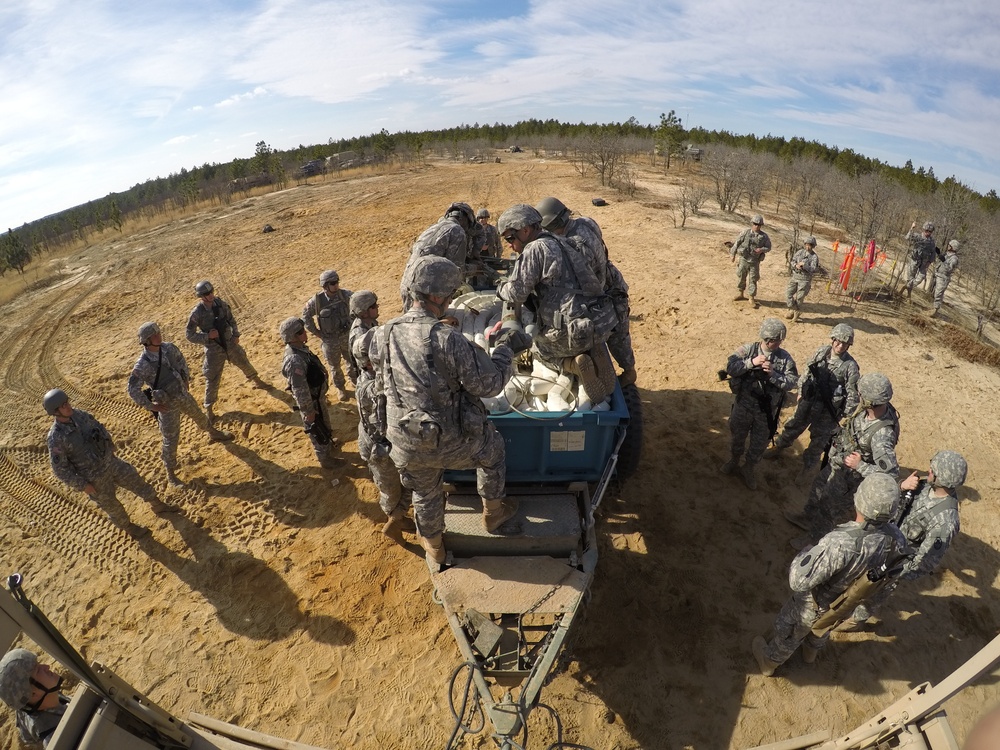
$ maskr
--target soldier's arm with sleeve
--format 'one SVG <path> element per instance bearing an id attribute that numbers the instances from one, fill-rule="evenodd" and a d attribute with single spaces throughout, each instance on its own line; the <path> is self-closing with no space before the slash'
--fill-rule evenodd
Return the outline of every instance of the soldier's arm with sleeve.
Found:
<path id="1" fill-rule="evenodd" d="M 950 508 L 946 508 L 936 512 L 926 525 L 923 537 L 912 558 L 907 562 L 902 575 L 904 579 L 909 580 L 932 573 L 938 568 L 943 557 L 960 528 L 959 515 L 957 510 Z"/>
<path id="2" fill-rule="evenodd" d="M 750 231 L 749 229 L 745 229 L 732 244 L 730 248 L 730 254 L 733 259 L 739 254 L 741 250 L 748 242 Z"/>
<path id="3" fill-rule="evenodd" d="M 305 421 L 310 422 L 314 420 L 316 415 L 316 406 L 307 381 L 307 364 L 304 358 L 296 356 L 286 357 L 282 370 L 287 379 L 293 396 Z"/>
<path id="4" fill-rule="evenodd" d="M 544 251 L 537 245 L 533 243 L 531 247 L 526 249 L 518 258 L 511 269 L 509 280 L 500 285 L 497 291 L 497 296 L 506 301 L 516 305 L 524 303 L 544 277 L 546 264 Z"/>
<path id="5" fill-rule="evenodd" d="M 758 249 L 760 250 L 760 254 L 763 255 L 770 251 L 772 247 L 769 236 L 763 231 L 759 233 L 762 235 L 762 239 L 758 243 Z"/>
<path id="6" fill-rule="evenodd" d="M 771 364 L 771 372 L 770 376 L 771 382 L 783 391 L 787 392 L 792 390 L 798 385 L 799 379 L 796 364 L 788 352 L 782 349 L 779 349 L 776 357 L 772 357 Z"/>
<path id="7" fill-rule="evenodd" d="M 818 255 L 813 252 L 807 252 L 807 256 L 805 260 L 803 269 L 807 274 L 811 275 L 815 274 L 819 266 L 819 262 Z"/>
<path id="8" fill-rule="evenodd" d="M 465 390 L 476 397 L 492 397 L 499 393 L 511 377 L 513 356 L 511 349 L 504 345 L 497 346 L 491 355 L 468 341 L 457 331 L 448 326 L 440 326 L 447 329 L 443 344 L 446 360 Z"/>
<path id="9" fill-rule="evenodd" d="M 152 384 L 155 374 L 155 368 L 151 369 L 151 364 L 144 355 L 140 355 L 127 382 L 127 392 L 130 398 L 140 407 L 147 410 L 152 410 L 153 402 L 143 392 L 143 386 Z"/>
<path id="10" fill-rule="evenodd" d="M 61 481 L 73 489 L 82 492 L 89 483 L 88 479 L 79 474 L 68 455 L 67 443 L 62 435 L 57 432 L 50 432 L 48 439 L 48 448 L 50 460 L 50 465 L 55 476 Z"/>
<path id="11" fill-rule="evenodd" d="M 312 296 L 307 302 L 303 309 L 302 317 L 306 330 L 311 334 L 318 337 L 320 333 L 315 321 L 315 317 L 317 313 L 316 296 Z"/>
<path id="12" fill-rule="evenodd" d="M 851 357 L 845 364 L 845 368 L 847 376 L 845 386 L 846 397 L 844 414 L 852 414 L 859 404 L 860 398 L 858 387 L 858 383 L 860 376 L 860 371 L 857 362 Z"/>
<path id="13" fill-rule="evenodd" d="M 738 377 L 743 375 L 755 367 L 752 362 L 753 352 L 755 348 L 753 344 L 745 344 L 730 355 L 727 361 L 726 370 L 730 377 Z"/>
<path id="14" fill-rule="evenodd" d="M 211 327 L 211 323 L 206 327 L 202 319 L 202 311 L 206 312 L 210 317 L 211 313 L 199 302 L 192 311 L 190 315 L 186 328 L 185 335 L 188 341 L 195 344 L 207 345 L 209 340 L 208 331 Z"/>
<path id="15" fill-rule="evenodd" d="M 218 300 L 221 308 L 221 316 L 225 322 L 232 331 L 231 338 L 235 343 L 240 337 L 240 333 L 239 328 L 229 304 L 221 300 Z"/>
<path id="16" fill-rule="evenodd" d="M 855 469 L 864 477 L 877 473 L 884 473 L 898 478 L 899 468 L 895 451 L 896 435 L 892 426 L 888 425 L 877 431 L 871 438 L 872 464 L 862 460 Z"/>
<path id="17" fill-rule="evenodd" d="M 843 569 L 848 562 L 844 545 L 839 544 L 835 533 L 825 535 L 816 545 L 804 549 L 797 554 L 790 565 L 788 579 L 790 588 L 797 593 L 804 593 L 812 591 L 818 586 L 826 582 Z"/>
<path id="18" fill-rule="evenodd" d="M 177 346 L 171 343 L 165 343 L 161 345 L 169 359 L 170 364 L 181 380 L 186 389 L 190 387 L 190 371 L 183 354 Z"/>

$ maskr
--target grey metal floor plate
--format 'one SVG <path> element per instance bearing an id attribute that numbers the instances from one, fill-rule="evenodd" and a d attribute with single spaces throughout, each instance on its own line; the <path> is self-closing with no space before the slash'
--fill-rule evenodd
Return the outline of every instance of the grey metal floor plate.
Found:
<path id="1" fill-rule="evenodd" d="M 567 557 L 578 548 L 582 536 L 581 523 L 576 496 L 571 493 L 556 494 L 532 494 L 518 495 L 519 507 L 517 515 L 502 526 L 499 533 L 490 533 L 485 530 L 482 519 L 483 511 L 481 499 L 475 494 L 448 495 L 445 513 L 445 547 L 457 557 L 468 557 L 478 555 L 546 555 Z"/>
<path id="2" fill-rule="evenodd" d="M 539 614 L 558 614 L 574 611 L 586 589 L 588 579 L 585 573 L 550 557 L 476 557 L 459 561 L 455 566 L 433 575 L 432 580 L 447 612 L 460 613 L 467 609 L 474 609 L 484 613 Z"/>

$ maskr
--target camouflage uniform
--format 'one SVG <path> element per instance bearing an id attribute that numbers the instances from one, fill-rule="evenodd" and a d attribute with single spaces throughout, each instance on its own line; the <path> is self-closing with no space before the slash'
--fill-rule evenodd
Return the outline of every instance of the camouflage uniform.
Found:
<path id="1" fill-rule="evenodd" d="M 365 321 L 355 318 L 350 331 L 351 350 L 360 372 L 357 383 L 356 397 L 359 414 L 358 437 L 358 448 L 361 458 L 367 462 L 375 484 L 379 491 L 379 505 L 388 517 L 397 509 L 405 511 L 409 504 L 409 492 L 405 500 L 399 472 L 389 455 L 391 447 L 385 435 L 386 428 L 379 404 L 382 393 L 371 366 L 369 353 L 378 323 L 374 321 Z"/>
<path id="2" fill-rule="evenodd" d="M 918 286 L 924 282 L 927 271 L 936 256 L 936 246 L 933 236 L 924 237 L 922 231 L 915 234 L 912 229 L 904 236 L 909 244 L 909 251 L 906 274 L 907 281 L 904 287 L 911 292 L 914 286 Z"/>
<path id="3" fill-rule="evenodd" d="M 413 244 L 403 275 L 399 291 L 404 305 L 404 310 L 408 310 L 411 303 L 409 291 L 412 281 L 412 269 L 417 258 L 432 255 L 446 258 L 454 263 L 464 272 L 467 261 L 470 257 L 478 261 L 478 245 L 481 241 L 477 240 L 472 253 L 469 246 L 481 233 L 474 232 L 474 228 L 468 232 L 462 226 L 455 215 L 447 215 L 424 231 Z M 481 226 L 475 221 L 476 227 Z"/>
<path id="4" fill-rule="evenodd" d="M 818 463 L 831 438 L 837 431 L 841 418 L 846 414 L 853 413 L 859 401 L 857 384 L 860 376 L 859 367 L 855 359 L 846 351 L 841 358 L 834 354 L 829 344 L 817 350 L 800 380 L 800 397 L 794 414 L 784 425 L 782 431 L 775 441 L 776 448 L 788 448 L 808 427 L 810 431 L 810 442 L 802 456 L 805 469 L 809 469 Z M 829 397 L 829 406 L 822 393 L 823 389 L 827 390 Z"/>
<path id="5" fill-rule="evenodd" d="M 500 236 L 497 227 L 488 223 L 480 225 L 484 233 L 480 251 L 481 258 L 501 258 L 503 253 L 503 249 Z"/>
<path id="6" fill-rule="evenodd" d="M 75 408 L 68 422 L 54 421 L 47 438 L 51 469 L 57 478 L 74 490 L 83 491 L 89 483 L 97 491 L 93 497 L 117 527 L 128 530 L 132 523 L 125 509 L 116 497 L 116 487 L 120 486 L 131 491 L 153 505 L 160 503 L 154 489 L 141 477 L 133 466 L 116 456 L 114 443 L 106 428 L 90 414 Z"/>
<path id="7" fill-rule="evenodd" d="M 145 349 L 138 359 L 128 380 L 127 391 L 131 399 L 140 407 L 147 410 L 156 404 L 165 408 L 158 413 L 158 424 L 162 438 L 161 458 L 169 474 L 173 474 L 177 466 L 177 454 L 180 432 L 180 417 L 183 412 L 202 430 L 211 431 L 207 418 L 189 392 L 190 373 L 183 355 L 175 344 L 163 342 L 158 354 Z M 152 389 L 152 400 L 143 391 L 144 385 Z"/>
<path id="8" fill-rule="evenodd" d="M 15 711 L 15 718 L 21 741 L 27 745 L 41 743 L 43 747 L 47 747 L 70 703 L 70 698 L 60 693 L 58 706 L 45 710 L 29 713 L 23 709 Z"/>
<path id="9" fill-rule="evenodd" d="M 897 528 L 890 522 L 880 526 L 852 521 L 841 525 L 828 533 L 815 545 L 802 550 L 793 560 L 789 570 L 789 584 L 793 594 L 779 612 L 772 628 L 773 635 L 764 648 L 764 653 L 769 660 L 778 664 L 784 663 L 804 640 L 811 649 L 821 649 L 828 641 L 829 633 L 817 637 L 812 631 L 812 626 L 838 596 L 848 589 L 851 583 L 872 568 L 881 565 L 895 550 L 905 548 L 905 544 Z"/>
<path id="10" fill-rule="evenodd" d="M 812 278 L 819 266 L 818 256 L 812 249 L 802 248 L 796 252 L 791 261 L 790 268 L 790 279 L 786 289 L 786 305 L 791 310 L 797 310 L 810 290 Z M 798 268 L 801 263 L 802 268 Z"/>
<path id="11" fill-rule="evenodd" d="M 352 291 L 339 289 L 331 295 L 328 291 L 320 291 L 306 303 L 301 316 L 307 331 L 320 339 L 324 357 L 329 365 L 334 386 L 342 391 L 346 383 L 341 367 L 341 359 L 345 360 L 348 371 L 348 377 L 353 385 L 357 382 L 358 372 L 351 355 L 349 336 L 351 322 L 349 308 L 349 303 Z"/>
<path id="12" fill-rule="evenodd" d="M 600 227 L 594 220 L 588 217 L 577 217 L 569 219 L 563 236 L 574 244 L 584 254 L 591 269 L 601 285 L 605 287 L 607 280 L 607 273 L 608 253 Z"/>
<path id="13" fill-rule="evenodd" d="M 327 407 L 326 396 L 329 386 L 329 375 L 321 361 L 305 344 L 297 345 L 286 343 L 282 366 L 282 373 L 287 380 L 292 394 L 298 407 L 317 458 L 324 468 L 333 468 L 330 459 L 336 444 L 332 441 L 326 444 L 321 443 L 314 432 L 309 429 L 311 424 L 317 421 L 324 423 L 329 429 L 332 425 Z"/>
<path id="14" fill-rule="evenodd" d="M 250 362 L 243 347 L 233 340 L 240 337 L 239 329 L 229 305 L 219 297 L 215 297 L 211 307 L 207 307 L 200 301 L 191 311 L 186 328 L 186 339 L 192 343 L 203 345 L 205 349 L 203 365 L 203 374 L 206 380 L 204 406 L 210 410 L 217 400 L 223 369 L 227 361 L 231 361 L 251 380 L 259 380 L 259 375 Z M 209 332 L 214 329 L 219 331 L 219 338 L 209 338 Z"/>
<path id="15" fill-rule="evenodd" d="M 386 435 L 392 445 L 390 454 L 402 477 L 403 484 L 412 490 L 415 519 L 420 536 L 430 538 L 444 532 L 443 470 L 477 468 L 477 491 L 484 502 L 505 497 L 505 440 L 488 420 L 481 398 L 497 395 L 512 375 L 512 350 L 504 344 L 495 348 L 492 357 L 466 340 L 459 331 L 441 322 L 421 307 L 417 307 L 376 330 L 370 358 L 386 395 L 387 422 Z"/>
<path id="16" fill-rule="evenodd" d="M 786 393 L 794 388 L 798 380 L 796 364 L 788 352 L 780 347 L 771 353 L 770 364 L 772 371 L 769 376 L 758 367 L 754 367 L 751 361 L 760 354 L 767 354 L 758 341 L 741 346 L 728 358 L 726 370 L 731 380 L 730 386 L 736 395 L 730 416 L 731 446 L 731 456 L 735 466 L 744 454 L 745 448 L 746 463 L 752 465 L 759 462 L 774 432 L 764 407 L 769 410 L 776 424 L 779 410 Z"/>
<path id="17" fill-rule="evenodd" d="M 618 322 L 607 340 L 608 349 L 615 360 L 623 370 L 635 369 L 635 357 L 630 332 L 630 302 L 628 292 L 629 288 L 618 268 L 609 260 L 607 264 L 605 290 L 613 302 Z"/>
<path id="18" fill-rule="evenodd" d="M 898 414 L 890 403 L 884 415 L 878 419 L 869 418 L 865 411 L 855 414 L 835 437 L 831 446 L 829 463 L 816 477 L 803 513 L 811 526 L 810 533 L 814 539 L 848 515 L 853 505 L 852 498 L 862 480 L 873 473 L 885 473 L 897 479 L 899 470 L 895 449 L 899 434 Z M 844 466 L 844 458 L 856 451 L 861 454 L 861 461 L 855 470 Z"/>
<path id="19" fill-rule="evenodd" d="M 756 297 L 757 289 L 757 282 L 760 277 L 760 264 L 765 254 L 771 250 L 771 242 L 768 235 L 762 230 L 754 231 L 752 227 L 744 230 L 733 244 L 730 251 L 730 255 L 737 258 L 737 267 L 736 271 L 737 283 L 737 288 L 741 294 L 745 288 L 749 296 Z M 753 254 L 754 249 L 764 249 L 760 254 Z"/>
<path id="20" fill-rule="evenodd" d="M 951 278 L 959 263 L 959 255 L 949 248 L 943 258 L 939 260 L 935 266 L 932 281 L 931 292 L 933 296 L 933 305 L 935 310 L 939 310 L 942 305 L 945 292 L 950 283 Z"/>

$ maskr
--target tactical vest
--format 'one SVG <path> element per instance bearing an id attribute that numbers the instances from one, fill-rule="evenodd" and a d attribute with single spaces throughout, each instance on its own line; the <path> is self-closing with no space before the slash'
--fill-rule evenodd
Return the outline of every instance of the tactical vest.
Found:
<path id="1" fill-rule="evenodd" d="M 849 439 L 841 442 L 843 447 L 849 448 L 852 440 L 865 463 L 873 463 L 873 455 L 871 447 L 871 440 L 875 433 L 887 426 L 891 426 L 896 440 L 898 440 L 899 432 L 898 413 L 890 403 L 886 412 L 883 417 L 868 423 L 859 431 L 855 431 L 855 422 L 853 418 L 844 429 L 844 433 Z"/>

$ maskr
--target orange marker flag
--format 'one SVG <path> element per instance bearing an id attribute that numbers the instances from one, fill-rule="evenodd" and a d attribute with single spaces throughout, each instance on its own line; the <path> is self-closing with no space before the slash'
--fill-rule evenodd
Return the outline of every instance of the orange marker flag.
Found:
<path id="1" fill-rule="evenodd" d="M 850 249 L 846 252 L 844 261 L 841 266 L 840 280 L 839 278 L 841 287 L 846 291 L 850 280 L 853 265 L 856 255 L 856 246 L 852 245 Z"/>

